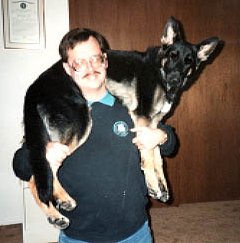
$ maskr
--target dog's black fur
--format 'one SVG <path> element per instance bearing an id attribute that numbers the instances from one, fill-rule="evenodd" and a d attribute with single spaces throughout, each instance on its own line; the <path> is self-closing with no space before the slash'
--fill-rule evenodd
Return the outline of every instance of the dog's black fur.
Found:
<path id="1" fill-rule="evenodd" d="M 206 61 L 215 49 L 219 42 L 218 38 L 214 37 L 206 40 L 197 45 L 193 45 L 184 41 L 182 38 L 178 22 L 174 18 L 170 18 L 165 27 L 161 40 L 161 46 L 150 48 L 145 52 L 129 51 L 116 51 L 110 50 L 107 52 L 108 60 L 108 67 L 106 85 L 110 92 L 122 101 L 128 108 L 136 125 L 139 125 L 139 118 L 144 118 L 151 127 L 156 127 L 157 124 L 177 100 L 180 93 L 186 85 L 189 78 L 195 74 L 201 62 Z M 55 199 L 53 195 L 53 186 L 54 176 L 46 157 L 46 144 L 50 141 L 57 141 L 69 145 L 74 144 L 75 148 L 85 141 L 91 128 L 91 120 L 86 102 L 80 90 L 73 80 L 65 72 L 60 61 L 40 76 L 29 88 L 26 94 L 24 106 L 24 117 L 25 137 L 27 146 L 30 152 L 30 161 L 38 196 L 41 202 L 48 204 Z M 156 189 L 148 185 L 150 195 L 164 201 L 168 200 L 168 195 L 162 198 L 163 194 Z M 162 186 L 161 178 L 157 175 L 157 183 L 161 190 L 167 191 L 166 185 Z M 56 218 L 51 221 L 62 229 L 61 223 L 58 224 Z M 152 168 L 154 172 L 159 173 L 161 169 Z M 146 178 L 147 183 L 152 178 Z M 68 207 L 72 210 L 73 206 Z M 155 175 L 151 173 L 150 177 Z M 68 227 L 68 221 L 65 226 Z"/>
<path id="2" fill-rule="evenodd" d="M 61 60 L 59 61 L 41 75 L 39 77 L 28 89 L 25 97 L 24 110 L 24 118 L 25 138 L 27 147 L 29 150 L 29 156 L 33 175 L 34 175 L 37 188 L 40 200 L 47 204 L 52 200 L 53 190 L 53 176 L 48 162 L 46 159 L 46 146 L 49 141 L 58 141 L 64 144 L 68 145 L 72 143 L 75 138 L 79 142 L 86 132 L 90 122 L 89 111 L 85 100 L 79 88 L 69 75 L 67 75 L 63 68 Z"/>
<path id="3" fill-rule="evenodd" d="M 168 19 L 161 38 L 161 45 L 147 49 L 145 52 L 131 51 L 114 51 L 110 50 L 108 53 L 108 60 L 109 64 L 106 84 L 109 91 L 121 100 L 131 113 L 132 118 L 136 126 L 141 125 L 139 121 L 143 118 L 149 126 L 156 128 L 158 123 L 171 109 L 179 100 L 180 95 L 184 89 L 190 85 L 190 79 L 193 83 L 194 77 L 199 69 L 200 64 L 208 59 L 213 53 L 220 41 L 217 37 L 207 39 L 196 45 L 188 43 L 183 39 L 180 24 L 172 17 Z M 156 168 L 161 162 L 159 157 L 155 162 L 149 175 L 145 174 L 150 196 L 163 201 L 167 201 L 169 197 L 165 179 L 161 172 L 163 168 Z M 141 166 L 145 172 L 144 166 L 150 168 L 146 161 L 143 157 L 150 156 L 142 154 L 142 161 L 145 161 Z M 155 175 L 158 174 L 154 182 L 150 182 Z"/>
<path id="4" fill-rule="evenodd" d="M 166 99 L 169 103 L 177 102 L 182 91 L 189 86 L 188 80 L 194 81 L 193 77 L 196 73 L 201 63 L 210 57 L 220 41 L 216 36 L 203 41 L 196 45 L 191 44 L 183 40 L 179 24 L 174 18 L 169 18 L 163 34 L 161 46 L 157 46 L 149 48 L 144 52 L 111 50 L 108 51 L 108 58 L 109 66 L 107 72 L 110 84 L 106 83 L 113 94 L 118 96 L 124 101 L 124 99 L 119 96 L 119 90 L 115 89 L 116 84 L 111 85 L 111 78 L 114 83 L 118 83 L 123 87 L 129 87 L 128 91 L 132 92 L 133 85 L 136 92 L 137 104 L 135 108 L 135 114 L 139 116 L 143 116 L 151 119 L 155 114 L 152 114 L 153 98 L 157 87 L 161 88 L 164 93 L 162 97 Z M 210 46 L 203 52 L 201 57 L 197 55 L 204 46 Z M 169 28 L 173 29 L 172 37 L 169 36 Z M 160 112 L 160 109 L 155 112 Z M 130 96 L 132 94 L 126 94 Z"/>

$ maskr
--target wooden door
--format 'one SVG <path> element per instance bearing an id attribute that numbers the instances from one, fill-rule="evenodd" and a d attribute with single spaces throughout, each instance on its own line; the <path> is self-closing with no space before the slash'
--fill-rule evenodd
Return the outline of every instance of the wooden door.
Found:
<path id="1" fill-rule="evenodd" d="M 224 48 L 212 64 L 207 67 L 194 85 L 184 93 L 174 113 L 166 122 L 174 127 L 178 136 L 180 144 L 177 154 L 172 158 L 166 158 L 166 168 L 175 204 L 182 203 L 208 201 L 240 199 L 240 140 L 239 136 L 240 128 L 240 114 L 239 110 L 240 98 L 240 20 L 238 16 L 240 7 L 240 1 L 236 0 L 180 0 L 90 0 L 69 0 L 70 20 L 70 28 L 78 27 L 86 27 L 94 29 L 104 34 L 113 49 L 134 50 L 144 50 L 149 46 L 158 45 L 163 28 L 168 17 L 172 16 L 181 21 L 188 41 L 192 43 L 197 43 L 211 36 L 219 36 L 225 43 Z"/>

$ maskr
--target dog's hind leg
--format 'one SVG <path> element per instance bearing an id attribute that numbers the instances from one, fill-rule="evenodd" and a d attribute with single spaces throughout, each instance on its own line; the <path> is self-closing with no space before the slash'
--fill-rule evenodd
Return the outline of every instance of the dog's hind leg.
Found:
<path id="1" fill-rule="evenodd" d="M 50 165 L 53 173 L 53 196 L 57 203 L 57 208 L 59 208 L 69 211 L 73 210 L 77 205 L 76 201 L 71 197 L 61 185 L 57 177 L 57 173 L 58 167 L 53 167 L 55 166 Z M 90 119 L 89 123 L 86 129 L 85 133 L 79 141 L 75 136 L 72 140 L 68 145 L 70 151 L 70 155 L 74 151 L 86 141 L 91 131 L 92 125 L 92 120 Z M 64 143 L 64 141 L 60 141 L 63 143 Z"/>
<path id="2" fill-rule="evenodd" d="M 60 208 L 64 210 L 69 211 L 73 210 L 77 205 L 76 201 L 70 196 L 62 186 L 57 177 L 58 166 L 55 166 L 50 164 L 51 169 L 53 173 L 53 196 L 57 204 L 56 206 L 58 210 Z M 84 143 L 88 137 L 91 131 L 92 125 L 92 120 L 90 120 L 85 132 L 85 133 L 79 141 L 76 137 L 73 137 L 71 141 L 68 145 L 70 151 L 70 155 L 76 149 Z M 66 144 L 66 141 L 61 141 L 61 142 Z"/>
<path id="3" fill-rule="evenodd" d="M 35 181 L 33 175 L 28 183 L 29 187 L 36 202 L 42 211 L 44 212 L 48 219 L 49 223 L 53 224 L 56 228 L 63 229 L 67 228 L 69 225 L 69 219 L 64 216 L 56 209 L 52 203 L 53 202 L 49 202 L 49 205 L 48 205 L 44 203 L 39 199 L 36 187 Z"/>
<path id="4" fill-rule="evenodd" d="M 56 207 L 59 208 L 66 210 L 66 211 L 70 211 L 74 209 L 77 205 L 75 200 L 71 197 L 70 196 L 64 189 L 61 185 L 55 173 L 52 174 L 54 174 L 53 187 L 53 196 L 57 204 Z"/>

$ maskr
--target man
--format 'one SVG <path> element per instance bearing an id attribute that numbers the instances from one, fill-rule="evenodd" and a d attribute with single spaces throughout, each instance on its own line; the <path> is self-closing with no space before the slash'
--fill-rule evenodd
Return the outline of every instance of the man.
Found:
<path id="1" fill-rule="evenodd" d="M 137 242 L 147 243 L 152 241 L 146 209 L 147 201 L 147 190 L 140 166 L 140 156 L 137 147 L 149 149 L 159 145 L 163 154 L 168 155 L 173 151 L 176 141 L 173 131 L 169 126 L 161 125 L 159 129 L 152 129 L 145 127 L 135 128 L 136 136 L 131 131 L 133 124 L 126 108 L 121 105 L 106 89 L 105 81 L 108 64 L 105 54 L 108 45 L 103 36 L 96 32 L 88 29 L 81 29 L 77 28 L 66 34 L 60 43 L 59 50 L 64 70 L 79 86 L 91 109 L 91 116 L 94 123 L 89 137 L 85 143 L 70 155 L 67 146 L 53 142 L 48 144 L 46 157 L 52 166 L 60 166 L 58 176 L 62 185 L 77 202 L 77 207 L 71 212 L 62 211 L 70 220 L 70 226 L 60 233 L 59 242 L 64 243 L 99 242 Z M 15 154 L 13 166 L 17 176 L 24 180 L 29 180 L 31 176 L 31 170 L 27 161 L 27 148 L 22 148 Z"/>

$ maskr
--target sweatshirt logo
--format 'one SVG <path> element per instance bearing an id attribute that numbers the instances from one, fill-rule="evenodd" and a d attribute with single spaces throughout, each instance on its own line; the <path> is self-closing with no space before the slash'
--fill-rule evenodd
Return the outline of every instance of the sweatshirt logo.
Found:
<path id="1" fill-rule="evenodd" d="M 129 129 L 127 123 L 123 121 L 118 121 L 114 123 L 113 127 L 113 131 L 117 136 L 124 137 L 128 135 Z"/>

